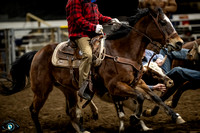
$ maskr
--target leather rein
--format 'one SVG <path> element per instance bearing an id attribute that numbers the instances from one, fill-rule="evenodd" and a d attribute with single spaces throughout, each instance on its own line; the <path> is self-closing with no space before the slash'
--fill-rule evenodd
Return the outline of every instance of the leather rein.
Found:
<path id="1" fill-rule="evenodd" d="M 130 65 L 138 71 L 136 79 L 130 84 L 133 86 L 142 78 L 143 73 L 142 68 L 143 68 L 142 64 L 140 64 L 137 62 L 127 58 L 116 56 L 109 55 L 105 53 L 105 57 L 107 57 L 113 59 L 114 61 L 115 62 L 123 64 Z M 176 31 L 172 31 L 174 32 L 169 35 L 169 36 L 164 33 L 164 31 L 163 31 L 158 23 L 158 13 L 156 18 L 155 19 L 151 13 L 150 15 L 154 21 L 155 24 L 158 28 L 161 33 L 165 39 L 165 42 L 168 42 L 170 37 L 174 36 L 176 33 L 177 35 Z M 137 29 L 136 28 L 129 25 L 126 25 L 129 27 L 136 31 L 136 32 L 142 36 L 143 36 L 149 40 L 151 44 L 152 44 L 161 49 L 163 49 L 163 48 L 160 43 L 153 41 L 149 36 L 142 32 Z M 149 64 L 151 60 L 155 54 L 151 57 L 151 58 L 148 63 Z M 158 45 L 159 44 L 161 45 Z"/>

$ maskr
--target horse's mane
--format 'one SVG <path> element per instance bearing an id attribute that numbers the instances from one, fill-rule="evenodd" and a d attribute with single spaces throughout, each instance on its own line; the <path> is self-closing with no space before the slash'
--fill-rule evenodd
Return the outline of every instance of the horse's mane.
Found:
<path id="1" fill-rule="evenodd" d="M 129 26 L 127 24 L 123 24 L 120 26 L 121 27 L 117 29 L 112 31 L 112 32 L 107 35 L 107 39 L 109 40 L 113 40 L 118 39 L 125 36 L 126 35 L 131 31 L 131 27 L 129 27 L 132 26 L 134 26 L 141 18 L 145 16 L 149 13 L 149 9 L 145 8 L 146 9 L 138 9 L 136 14 L 133 16 L 127 18 L 127 21 L 129 24 L 130 26 Z"/>

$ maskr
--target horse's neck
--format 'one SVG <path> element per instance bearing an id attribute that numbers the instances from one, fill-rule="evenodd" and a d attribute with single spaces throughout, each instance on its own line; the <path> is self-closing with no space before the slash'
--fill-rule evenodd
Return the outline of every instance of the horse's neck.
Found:
<path id="1" fill-rule="evenodd" d="M 147 34 L 145 32 L 147 31 L 145 30 L 147 29 L 143 28 L 147 26 L 143 24 L 145 23 L 140 22 L 142 23 L 138 23 L 133 27 L 137 27 L 135 28 L 133 28 L 129 35 L 129 39 L 127 40 L 132 40 L 128 42 L 130 42 L 131 49 L 130 47 L 132 56 L 134 59 L 135 60 L 141 61 L 145 50 L 149 42 L 150 41 L 141 34 L 145 33 L 143 34 Z M 141 21 L 143 21 L 142 19 Z"/>
<path id="2" fill-rule="evenodd" d="M 141 18 L 135 25 L 130 34 L 130 36 L 134 37 L 132 47 L 133 47 L 132 49 L 135 54 L 134 56 L 139 60 L 142 60 L 143 55 L 147 46 L 150 42 L 150 40 L 145 36 L 150 36 L 146 33 L 149 23 L 149 16 L 144 16 L 146 17 Z"/>
<path id="3" fill-rule="evenodd" d="M 142 62 L 142 57 L 147 46 L 149 42 L 150 41 L 141 34 L 142 33 L 146 34 L 146 28 L 148 24 L 144 23 L 145 18 L 143 18 L 139 20 L 134 27 L 136 27 L 136 29 L 134 28 L 130 31 L 128 35 L 122 38 L 116 40 L 112 40 L 107 42 L 107 49 L 109 52 L 107 53 L 116 56 L 121 56 L 127 58 L 129 58 L 140 63 Z"/>

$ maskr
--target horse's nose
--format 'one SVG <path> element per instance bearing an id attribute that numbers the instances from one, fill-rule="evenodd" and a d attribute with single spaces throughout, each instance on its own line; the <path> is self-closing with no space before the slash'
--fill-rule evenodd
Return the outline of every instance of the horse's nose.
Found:
<path id="1" fill-rule="evenodd" d="M 179 41 L 175 43 L 177 44 L 175 45 L 182 47 L 182 45 L 185 43 L 181 41 Z"/>
<path id="2" fill-rule="evenodd" d="M 170 88 L 174 85 L 173 80 L 169 80 L 167 83 L 167 88 Z"/>
<path id="3" fill-rule="evenodd" d="M 185 44 L 181 41 L 176 42 L 176 45 L 178 49 L 181 49 L 183 44 Z"/>

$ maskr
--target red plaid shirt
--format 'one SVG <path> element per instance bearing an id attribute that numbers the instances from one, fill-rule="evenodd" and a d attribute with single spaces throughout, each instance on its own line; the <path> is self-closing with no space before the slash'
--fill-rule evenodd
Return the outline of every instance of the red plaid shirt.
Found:
<path id="1" fill-rule="evenodd" d="M 66 12 L 68 24 L 69 39 L 71 37 L 89 37 L 94 36 L 96 27 L 96 25 L 100 23 L 105 23 L 112 19 L 109 17 L 104 16 L 99 12 L 97 4 L 89 2 L 91 1 L 89 0 L 68 0 L 68 2 L 66 6 Z"/>

